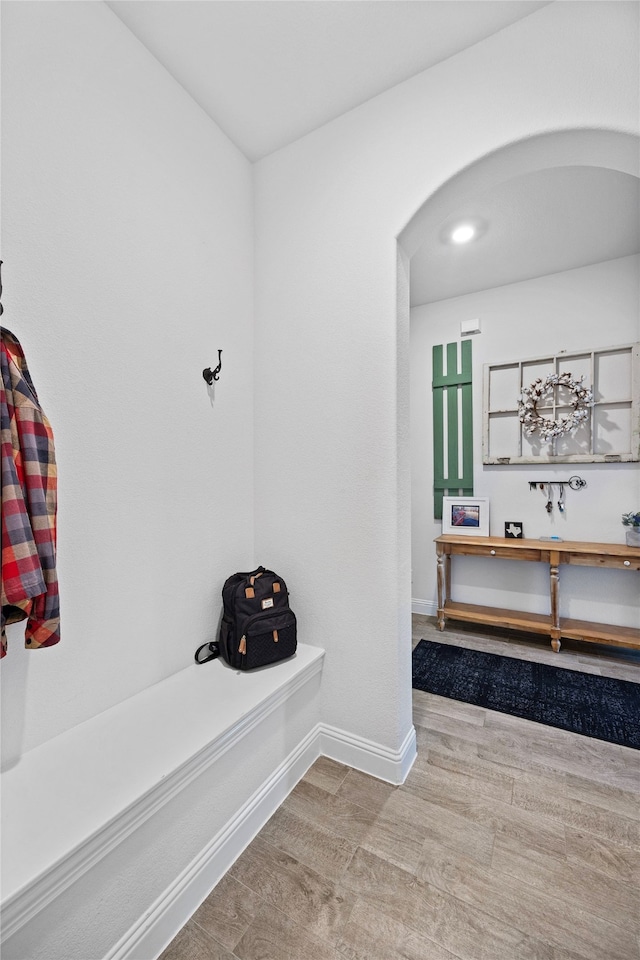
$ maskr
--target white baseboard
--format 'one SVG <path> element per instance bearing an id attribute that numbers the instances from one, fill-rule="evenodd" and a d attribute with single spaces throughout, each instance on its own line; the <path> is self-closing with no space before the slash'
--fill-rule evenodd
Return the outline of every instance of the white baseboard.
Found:
<path id="1" fill-rule="evenodd" d="M 256 835 L 317 758 L 324 755 L 376 777 L 396 784 L 403 783 L 416 757 L 416 734 L 412 726 L 398 751 L 319 722 L 272 775 L 213 839 L 106 955 L 104 960 L 147 960 L 160 954 Z"/>
<path id="2" fill-rule="evenodd" d="M 437 616 L 437 602 L 417 599 L 412 599 L 411 603 L 412 605 L 412 613 L 432 617 Z"/>
<path id="3" fill-rule="evenodd" d="M 416 735 L 413 725 L 400 748 L 396 752 L 372 741 L 325 724 L 321 724 L 321 740 L 320 753 L 346 765 L 353 767 L 379 779 L 395 784 L 403 784 L 416 757 Z"/>

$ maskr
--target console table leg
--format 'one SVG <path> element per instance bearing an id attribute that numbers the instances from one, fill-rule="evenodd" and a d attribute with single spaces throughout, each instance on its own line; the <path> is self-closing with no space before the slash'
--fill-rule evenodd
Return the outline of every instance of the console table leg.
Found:
<path id="1" fill-rule="evenodd" d="M 445 603 L 447 599 L 451 600 L 451 555 L 447 553 L 444 558 L 445 578 Z"/>
<path id="2" fill-rule="evenodd" d="M 437 579 L 438 601 L 438 624 L 440 631 L 444 630 L 445 624 L 444 605 L 446 597 L 445 590 L 446 577 L 445 568 L 445 554 L 439 551 L 437 557 Z"/>
<path id="3" fill-rule="evenodd" d="M 559 653 L 560 649 L 560 635 L 559 600 L 559 556 L 556 554 L 552 554 L 550 568 L 550 589 L 551 611 L 551 621 L 552 625 L 551 634 L 551 644 L 554 651 Z"/>

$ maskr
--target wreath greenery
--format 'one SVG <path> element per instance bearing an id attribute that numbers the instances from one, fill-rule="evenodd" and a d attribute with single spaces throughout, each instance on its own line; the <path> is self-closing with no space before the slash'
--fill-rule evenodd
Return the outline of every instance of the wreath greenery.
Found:
<path id="1" fill-rule="evenodd" d="M 570 373 L 550 374 L 546 379 L 537 378 L 529 387 L 523 387 L 519 403 L 518 415 L 528 437 L 537 432 L 543 441 L 552 440 L 576 429 L 589 415 L 589 408 L 593 402 L 593 395 L 591 390 L 583 385 L 584 374 L 577 381 Z M 573 408 L 571 412 L 556 420 L 547 419 L 538 412 L 538 404 L 548 392 L 559 386 L 565 386 L 572 395 L 569 405 Z"/>

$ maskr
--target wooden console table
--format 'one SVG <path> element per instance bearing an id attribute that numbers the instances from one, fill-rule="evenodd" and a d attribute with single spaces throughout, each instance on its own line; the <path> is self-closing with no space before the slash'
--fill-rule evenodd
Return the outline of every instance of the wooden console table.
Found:
<path id="1" fill-rule="evenodd" d="M 500 626 L 549 635 L 553 649 L 559 653 L 561 637 L 640 649 L 640 629 L 560 617 L 560 565 L 567 564 L 633 571 L 640 571 L 640 548 L 617 544 L 575 541 L 550 541 L 455 535 L 448 534 L 437 537 L 438 625 L 442 631 L 448 618 Z M 459 602 L 451 600 L 451 559 L 453 555 L 481 557 L 489 561 L 493 558 L 548 563 L 550 576 L 550 614 L 536 614 Z"/>

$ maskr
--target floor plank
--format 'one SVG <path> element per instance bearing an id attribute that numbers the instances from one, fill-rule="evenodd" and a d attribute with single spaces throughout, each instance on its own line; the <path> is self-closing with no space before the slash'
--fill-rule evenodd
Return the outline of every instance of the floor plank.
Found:
<path id="1" fill-rule="evenodd" d="M 499 835 L 494 846 L 492 868 L 496 872 L 534 886 L 541 891 L 553 891 L 553 896 L 569 904 L 580 904 L 580 909 L 640 935 L 640 914 L 638 910 L 638 892 L 629 884 L 620 880 L 615 880 L 593 867 L 583 864 L 579 870 L 565 858 L 537 857 L 528 856 L 528 849 L 505 835 Z"/>
<path id="2" fill-rule="evenodd" d="M 298 816 L 286 806 L 282 806 L 271 818 L 261 832 L 262 839 L 319 873 L 322 877 L 335 881 L 339 879 L 346 869 L 357 847 L 356 843 L 351 842 L 336 833 L 316 824 L 307 818 Z"/>
<path id="3" fill-rule="evenodd" d="M 227 873 L 193 916 L 192 921 L 231 952 L 251 924 L 263 903 L 262 898 Z"/>
<path id="4" fill-rule="evenodd" d="M 542 889 L 509 873 L 479 869 L 471 858 L 456 854 L 443 846 L 430 843 L 425 845 L 425 855 L 419 876 L 429 878 L 428 882 L 455 898 L 478 910 L 482 909 L 501 924 L 513 926 L 531 938 L 569 949 L 590 960 L 628 960 L 636 955 L 638 948 L 637 934 L 582 908 L 581 901 L 569 900 L 557 894 L 555 889 Z"/>
<path id="5" fill-rule="evenodd" d="M 182 929 L 162 954 L 159 960 L 234 960 L 234 956 L 191 920 Z"/>
<path id="6" fill-rule="evenodd" d="M 278 911 L 266 906 L 248 929 L 235 949 L 234 956 L 241 960 L 298 960 L 302 957 L 308 957 L 314 960 L 340 960 L 340 954 L 331 946 L 319 939 L 310 937 L 307 928 Z"/>
<path id="7" fill-rule="evenodd" d="M 422 936 L 403 924 L 370 905 L 367 900 L 358 900 L 338 945 L 341 955 L 349 960 L 457 960 L 455 955 L 446 950 L 434 941 Z"/>
<path id="8" fill-rule="evenodd" d="M 312 767 L 305 775 L 304 780 L 322 788 L 331 793 L 336 793 L 349 771 L 348 767 L 329 758 L 325 757 L 320 757 Z"/>
<path id="9" fill-rule="evenodd" d="M 635 849 L 640 846 L 640 825 L 638 821 L 584 801 L 558 795 L 554 792 L 533 789 L 516 781 L 514 786 L 513 805 L 562 824 L 585 830 L 592 835 Z"/>
<path id="10" fill-rule="evenodd" d="M 540 957 L 540 951 L 533 952 L 526 947 L 528 937 L 520 930 L 491 916 L 462 899 L 451 895 L 429 883 L 422 882 L 414 876 L 363 850 L 358 850 L 345 876 L 345 884 L 361 898 L 365 898 L 376 910 L 438 945 L 463 960 L 511 960 L 525 956 Z"/>
<path id="11" fill-rule="evenodd" d="M 275 846 L 267 843 L 259 836 L 244 852 L 230 870 L 232 875 L 290 918 L 305 925 L 312 934 L 333 944 L 347 920 L 354 904 L 354 898 L 344 895 L 343 891 L 332 881 L 288 855 Z"/>
<path id="12" fill-rule="evenodd" d="M 636 891 L 640 888 L 640 850 L 618 845 L 614 842 L 604 840 L 586 832 L 566 828 L 566 839 L 567 859 L 577 871 L 590 867 L 596 869 L 607 877 L 626 882 Z M 640 911 L 640 904 L 635 910 Z"/>
<path id="13" fill-rule="evenodd" d="M 306 780 L 301 781 L 294 789 L 284 803 L 283 808 L 324 828 L 352 843 L 357 844 L 364 837 L 375 821 L 377 812 L 369 808 L 362 803 L 353 802 L 351 797 L 355 796 L 366 801 L 368 797 L 349 789 L 344 792 L 344 787 L 351 780 L 348 774 L 336 794 L 329 793 L 321 788 Z M 389 787 L 391 793 L 394 788 L 368 777 L 373 783 Z"/>
<path id="14" fill-rule="evenodd" d="M 377 779 L 357 770 L 351 770 L 342 782 L 337 792 L 337 796 L 350 801 L 375 813 L 379 812 L 388 798 L 397 788 L 393 785 Z"/>

